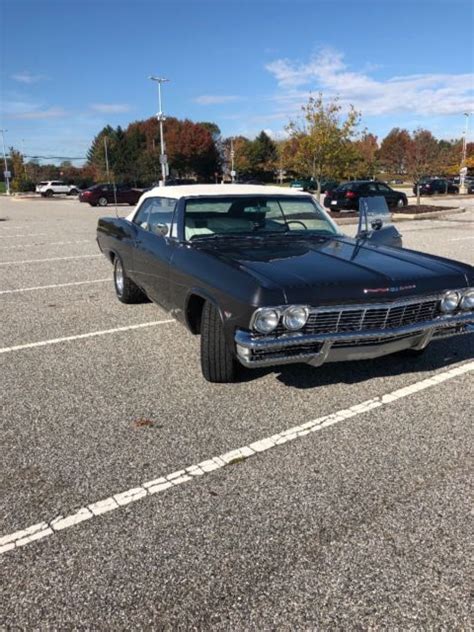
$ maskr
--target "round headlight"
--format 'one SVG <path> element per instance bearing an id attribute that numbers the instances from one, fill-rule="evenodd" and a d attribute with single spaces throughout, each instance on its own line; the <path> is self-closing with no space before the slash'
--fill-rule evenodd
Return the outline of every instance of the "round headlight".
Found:
<path id="1" fill-rule="evenodd" d="M 253 325 L 255 329 L 259 332 L 264 334 L 269 333 L 276 329 L 278 325 L 279 321 L 279 314 L 276 310 L 269 308 L 265 308 L 258 311 L 255 315 Z"/>
<path id="2" fill-rule="evenodd" d="M 286 309 L 283 315 L 283 323 L 286 329 L 291 331 L 295 331 L 301 329 L 305 325 L 308 318 L 308 310 L 306 307 L 298 306 L 294 306 Z"/>
<path id="3" fill-rule="evenodd" d="M 474 309 L 474 289 L 470 289 L 463 293 L 463 295 L 460 304 L 461 309 L 466 310 L 470 310 Z"/>
<path id="4" fill-rule="evenodd" d="M 440 307 L 441 311 L 445 313 L 449 313 L 454 311 L 458 306 L 461 297 L 459 292 L 455 291 L 447 291 L 441 300 Z"/>

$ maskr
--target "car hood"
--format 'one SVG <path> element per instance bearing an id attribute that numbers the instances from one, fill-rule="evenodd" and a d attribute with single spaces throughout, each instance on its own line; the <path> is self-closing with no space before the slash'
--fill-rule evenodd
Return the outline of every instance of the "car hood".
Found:
<path id="1" fill-rule="evenodd" d="M 256 240 L 233 242 L 222 241 L 206 250 L 215 257 L 254 276 L 265 286 L 281 289 L 287 302 L 316 304 L 323 302 L 380 300 L 438 292 L 448 288 L 462 288 L 469 285 L 468 275 L 472 274 L 472 268 L 468 265 L 404 249 L 365 245 L 347 237 L 299 239 L 293 237 L 287 240 L 260 242 Z"/>

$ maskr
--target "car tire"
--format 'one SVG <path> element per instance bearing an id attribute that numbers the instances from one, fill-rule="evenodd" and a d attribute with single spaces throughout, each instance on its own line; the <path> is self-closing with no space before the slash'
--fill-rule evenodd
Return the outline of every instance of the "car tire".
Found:
<path id="1" fill-rule="evenodd" d="M 400 198 L 397 202 L 397 207 L 399 208 L 406 207 L 407 205 L 407 200 L 403 198 Z"/>
<path id="2" fill-rule="evenodd" d="M 237 381 L 237 362 L 225 338 L 224 329 L 221 317 L 217 308 L 210 301 L 204 304 L 201 321 L 201 367 L 203 376 L 207 381 L 215 383 L 231 383 Z"/>
<path id="3" fill-rule="evenodd" d="M 97 202 L 99 206 L 103 207 L 107 206 L 108 202 L 107 198 L 103 196 L 101 196 L 98 200 Z"/>
<path id="4" fill-rule="evenodd" d="M 54 195 L 54 191 L 50 189 L 46 191 L 44 195 L 46 196 L 44 197 L 52 197 Z"/>
<path id="5" fill-rule="evenodd" d="M 75 196 L 79 194 L 78 190 L 77 189 L 73 189 L 69 191 L 68 195 Z"/>
<path id="6" fill-rule="evenodd" d="M 143 302 L 146 298 L 142 291 L 127 275 L 120 257 L 116 256 L 114 260 L 114 285 L 117 297 L 122 303 L 129 304 L 133 304 Z"/>

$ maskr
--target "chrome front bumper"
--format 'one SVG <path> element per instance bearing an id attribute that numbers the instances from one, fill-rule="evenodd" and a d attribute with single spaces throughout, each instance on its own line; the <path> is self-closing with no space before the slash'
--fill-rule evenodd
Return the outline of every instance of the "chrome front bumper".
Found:
<path id="1" fill-rule="evenodd" d="M 307 334 L 297 333 L 274 336 L 257 337 L 249 331 L 237 330 L 235 334 L 236 356 L 245 367 L 257 367 L 296 363 L 307 363 L 317 367 L 325 362 L 356 360 L 375 358 L 407 349 L 423 349 L 434 339 L 474 332 L 474 313 L 470 312 L 453 316 L 440 316 L 433 320 L 395 328 L 320 334 Z"/>

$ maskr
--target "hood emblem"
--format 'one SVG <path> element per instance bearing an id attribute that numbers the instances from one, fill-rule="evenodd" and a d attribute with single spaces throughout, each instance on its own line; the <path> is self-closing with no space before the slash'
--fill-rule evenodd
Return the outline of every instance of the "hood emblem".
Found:
<path id="1" fill-rule="evenodd" d="M 406 290 L 416 289 L 416 284 L 412 284 L 408 285 L 405 285 L 389 287 L 381 288 L 373 288 L 364 289 L 363 292 L 365 294 L 370 294 L 391 293 L 395 293 Z"/>

